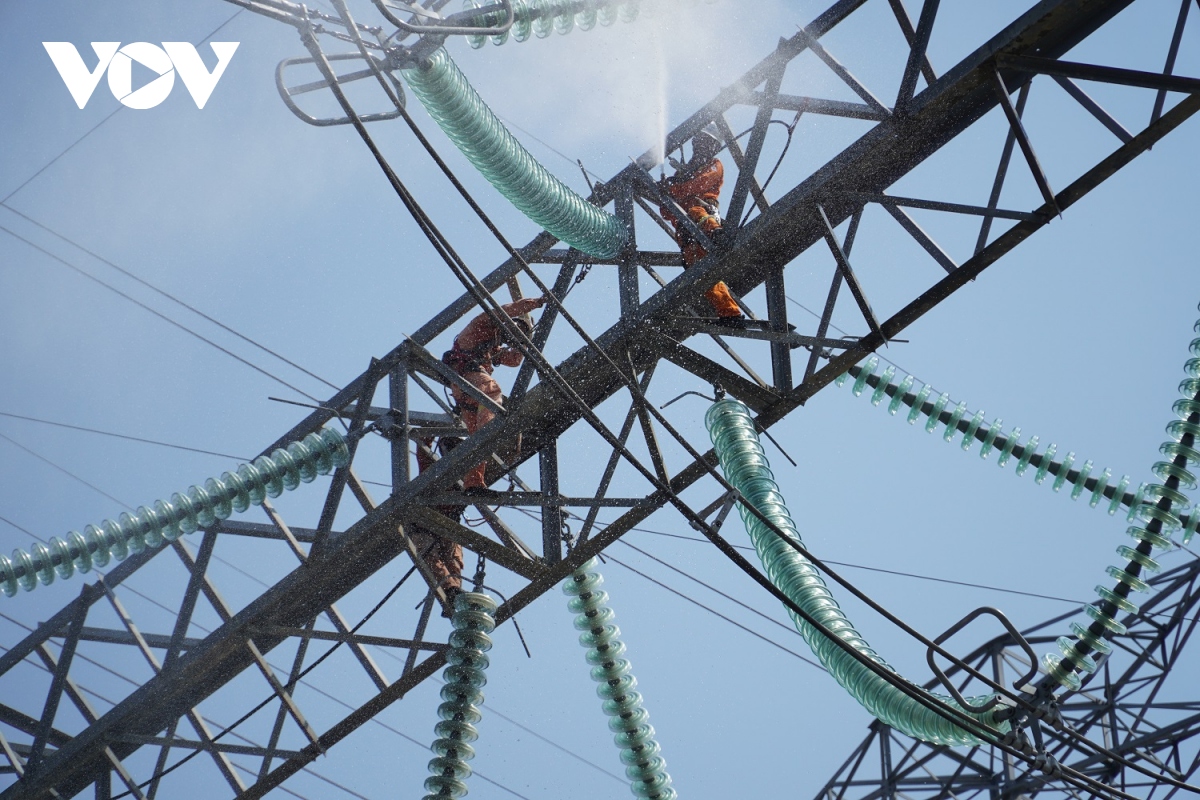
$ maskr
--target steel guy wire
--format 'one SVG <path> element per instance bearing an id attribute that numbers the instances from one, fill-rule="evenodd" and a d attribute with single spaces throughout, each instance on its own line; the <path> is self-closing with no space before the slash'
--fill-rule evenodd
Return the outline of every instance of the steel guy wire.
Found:
<path id="1" fill-rule="evenodd" d="M 48 542 L 35 534 L 3 516 L 0 516 L 0 521 L 1 521 L 19 530 L 27 535 L 40 541 L 44 544 L 48 544 Z"/>
<path id="2" fill-rule="evenodd" d="M 3 433 L 0 433 L 0 438 L 46 464 L 59 471 L 76 481 L 127 509 L 132 510 L 130 506 L 91 483 L 42 455 L 20 443 Z"/>
<path id="3" fill-rule="evenodd" d="M 826 559 L 826 563 L 847 567 L 897 576 L 1005 593 L 1026 596 L 1034 598 L 1077 604 L 1085 602 L 1081 600 L 1010 589 L 994 586 L 888 569 L 841 561 Z M 708 540 L 639 527 L 635 527 L 630 530 L 699 543 L 708 544 Z M 749 552 L 754 552 L 753 548 L 745 545 L 732 545 L 737 549 Z"/>
<path id="4" fill-rule="evenodd" d="M 15 232 L 4 225 L 0 225 L 0 230 L 6 233 L 61 264 L 71 270 L 116 294 L 193 337 L 207 344 L 274 381 L 319 404 L 318 399 L 299 388 L 200 334 L 120 290 L 110 284 Z"/>
<path id="5" fill-rule="evenodd" d="M 340 387 L 248 336 L 132 272 L 27 215 L 4 202 L 0 202 L 0 205 L 41 229 L 162 296 L 264 352 L 337 391 Z"/>

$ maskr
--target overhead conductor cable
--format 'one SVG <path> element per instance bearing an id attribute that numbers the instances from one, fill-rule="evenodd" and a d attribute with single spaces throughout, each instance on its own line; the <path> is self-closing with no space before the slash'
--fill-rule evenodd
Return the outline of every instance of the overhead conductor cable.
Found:
<path id="1" fill-rule="evenodd" d="M 738 401 L 726 398 L 714 403 L 704 418 L 725 476 L 743 497 L 737 507 L 769 579 L 793 601 L 811 615 L 824 629 L 882 667 L 891 669 L 860 635 L 842 611 L 813 564 L 796 552 L 745 506 L 751 504 L 787 536 L 799 542 L 800 537 L 771 471 L 748 408 Z M 983 742 L 968 730 L 914 700 L 833 643 L 829 636 L 789 610 L 797 627 L 817 657 L 841 685 L 873 715 L 894 728 L 923 741 L 946 745 L 975 745 Z M 1009 723 L 995 719 L 995 712 L 973 713 L 965 710 L 951 698 L 928 693 L 933 699 L 968 714 L 982 725 L 1001 733 L 1008 731 Z M 975 707 L 990 701 L 995 695 L 966 698 Z"/>

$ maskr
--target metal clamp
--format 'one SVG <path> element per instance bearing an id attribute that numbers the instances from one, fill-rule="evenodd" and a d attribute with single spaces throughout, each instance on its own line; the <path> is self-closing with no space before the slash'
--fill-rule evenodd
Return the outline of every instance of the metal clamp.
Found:
<path id="1" fill-rule="evenodd" d="M 499 35 L 509 31 L 515 20 L 515 14 L 510 0 L 498 0 L 492 5 L 453 14 L 443 19 L 438 17 L 435 12 L 416 6 L 409 6 L 410 14 L 441 20 L 437 24 L 427 25 L 416 25 L 402 20 L 389 10 L 384 0 L 372 0 L 382 16 L 395 26 L 409 33 L 443 35 Z M 498 26 L 456 25 L 461 21 L 484 17 L 496 11 L 502 11 L 506 14 L 504 22 Z"/>
<path id="2" fill-rule="evenodd" d="M 1016 688 L 1027 685 L 1037 674 L 1038 657 L 1030 645 L 1001 611 L 990 607 L 980 607 L 965 616 L 933 641 L 933 645 L 939 646 L 960 630 L 980 616 L 986 614 L 995 617 L 1003 626 L 1013 639 L 1028 655 L 1032 666 L 1029 672 L 1013 683 Z M 950 693 L 954 699 L 962 708 L 974 713 L 981 713 L 991 710 L 1000 702 L 1000 697 L 993 697 L 981 706 L 976 706 L 969 704 L 936 663 L 934 646 L 927 648 L 927 662 L 938 680 Z"/>
<path id="3" fill-rule="evenodd" d="M 314 57 L 297 57 L 285 59 L 278 64 L 275 72 L 276 88 L 283 102 L 294 115 L 308 124 L 320 127 L 349 124 L 353 121 L 348 117 L 318 118 L 305 113 L 294 101 L 294 96 L 329 87 L 331 82 L 323 78 L 313 82 L 288 87 L 284 80 L 284 71 L 290 67 L 315 63 Z M 388 71 L 384 62 L 380 60 L 373 66 L 335 78 L 339 86 L 374 76 L 377 69 L 384 71 L 392 83 L 401 108 L 405 105 L 405 95 L 402 83 Z M 358 118 L 363 122 L 368 122 L 388 120 L 401 116 L 402 111 L 398 108 L 392 111 L 363 115 Z M 328 62 L 356 60 L 365 60 L 361 53 L 344 53 L 324 56 Z"/>

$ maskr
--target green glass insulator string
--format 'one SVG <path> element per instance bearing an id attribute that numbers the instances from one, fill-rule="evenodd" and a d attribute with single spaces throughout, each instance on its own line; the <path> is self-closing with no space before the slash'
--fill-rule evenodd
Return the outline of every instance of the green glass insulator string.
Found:
<path id="1" fill-rule="evenodd" d="M 28 550 L 14 549 L 11 559 L 0 554 L 0 591 L 12 598 L 20 587 L 30 592 L 39 584 L 49 585 L 57 578 L 68 579 L 77 571 L 83 573 L 148 549 L 155 549 L 186 534 L 205 527 L 280 495 L 348 463 L 349 451 L 346 439 L 336 430 L 325 428 L 257 459 L 170 497 L 97 525 L 87 525 L 82 532 L 71 531 L 62 539 L 53 536 L 48 545 L 33 543 Z"/>
<path id="2" fill-rule="evenodd" d="M 737 508 L 769 580 L 822 626 L 818 629 L 788 609 L 796 626 L 812 650 L 838 683 L 874 716 L 894 728 L 926 742 L 945 745 L 978 745 L 982 740 L 910 696 L 835 644 L 829 636 L 837 637 L 862 656 L 894 672 L 855 629 L 838 604 L 814 565 L 791 547 L 761 519 L 747 510 L 745 503 L 754 506 L 777 529 L 797 543 L 804 544 L 775 481 L 748 407 L 728 397 L 713 404 L 704 418 L 725 477 L 743 498 Z M 998 711 L 975 713 L 964 710 L 954 700 L 911 684 L 913 690 L 962 712 L 999 733 L 1008 732 L 1009 723 L 995 719 Z M 997 695 L 964 698 L 976 708 Z"/>
<path id="3" fill-rule="evenodd" d="M 613 258 L 620 252 L 628 236 L 626 228 L 615 216 L 587 202 L 553 175 L 526 150 L 484 102 L 444 48 L 437 48 L 420 67 L 400 71 L 414 94 L 449 138 L 490 183 L 520 211 L 548 232 L 572 247 L 597 258 Z"/>
<path id="4" fill-rule="evenodd" d="M 567 608 L 576 615 L 574 625 L 581 633 L 578 641 L 587 649 L 586 660 L 592 665 L 591 676 L 598 684 L 597 693 L 603 701 L 603 710 L 610 718 L 609 723 L 634 796 L 651 800 L 676 800 L 677 796 L 646 710 L 629 662 L 625 657 L 626 647 L 620 639 L 620 629 L 613 623 L 614 613 L 608 605 L 609 597 L 601 588 L 603 581 L 594 558 L 582 564 L 562 585 L 563 592 L 570 597 Z"/>
<path id="5" fill-rule="evenodd" d="M 987 424 L 984 411 L 971 412 L 964 401 L 954 404 L 946 393 L 940 393 L 932 402 L 933 389 L 927 384 L 915 393 L 911 391 L 915 380 L 910 374 L 895 382 L 896 368 L 890 365 L 880 374 L 876 374 L 880 364 L 878 356 L 871 356 L 863 364 L 852 367 L 834 382 L 841 387 L 853 377 L 852 394 L 860 396 L 870 389 L 870 401 L 874 407 L 890 397 L 887 410 L 894 417 L 903 406 L 908 408 L 907 421 L 912 425 L 925 416 L 925 431 L 932 433 L 942 426 L 942 439 L 952 443 L 961 433 L 960 446 L 963 451 L 969 451 L 976 442 L 980 443 L 979 456 L 985 460 L 995 452 L 997 466 L 1002 468 L 1016 458 L 1015 475 L 1024 476 L 1032 466 L 1034 483 L 1041 485 L 1048 482 L 1056 493 L 1069 484 L 1071 500 L 1089 494 L 1089 507 L 1104 506 L 1111 516 L 1127 505 L 1126 520 L 1132 522 L 1137 520 L 1140 507 L 1149 496 L 1151 484 L 1141 482 L 1133 492 L 1128 491 L 1132 479 L 1127 473 L 1114 483 L 1112 470 L 1105 468 L 1097 474 L 1094 463 L 1090 458 L 1077 467 L 1078 458 L 1072 450 L 1056 461 L 1059 448 L 1053 442 L 1039 454 L 1040 437 L 1032 436 L 1022 444 L 1022 429 L 1014 426 L 1006 435 L 1002 418 Z M 1180 520 L 1182 534 L 1188 541 L 1200 525 L 1200 514 L 1192 513 Z M 1182 427 L 1173 433 L 1177 442 L 1164 444 L 1161 449 L 1164 455 L 1174 455 L 1187 426 L 1186 419 L 1174 424 Z"/>
<path id="6" fill-rule="evenodd" d="M 1099 584 L 1095 588 L 1100 602 L 1083 607 L 1091 621 L 1087 626 L 1075 621 L 1069 626 L 1075 637 L 1060 637 L 1056 643 L 1060 652 L 1046 654 L 1041 660 L 1051 680 L 1068 689 L 1078 689 L 1082 686 L 1081 673 L 1092 673 L 1098 668 L 1093 654 L 1105 655 L 1112 650 L 1106 639 L 1125 633 L 1125 627 L 1117 618 L 1120 613 L 1136 614 L 1140 608 L 1128 598 L 1131 594 L 1149 590 L 1144 575 L 1160 571 L 1160 566 L 1152 556 L 1154 551 L 1173 548 L 1170 536 L 1181 531 L 1183 544 L 1187 545 L 1194 535 L 1200 514 L 1194 507 L 1186 523 L 1177 512 L 1191 503 L 1183 491 L 1197 489 L 1197 479 L 1189 467 L 1200 460 L 1196 445 L 1200 430 L 1200 338 L 1194 338 L 1189 345 L 1190 358 L 1184 364 L 1185 379 L 1177 387 L 1182 397 L 1174 402 L 1171 410 L 1179 417 L 1165 426 L 1170 439 L 1160 445 L 1159 452 L 1170 459 L 1154 463 L 1151 470 L 1163 483 L 1148 483 L 1131 512 L 1137 523 L 1125 531 L 1136 541 L 1136 547 L 1120 546 L 1116 552 L 1127 560 L 1124 567 L 1109 566 L 1105 573 L 1116 581 L 1112 589 Z M 1199 319 L 1193 326 L 1193 333 L 1200 333 Z"/>
<path id="7" fill-rule="evenodd" d="M 445 681 L 440 693 L 443 700 L 438 709 L 440 720 L 435 727 L 436 739 L 431 748 L 436 755 L 428 764 L 431 775 L 423 781 L 427 793 L 422 800 L 436 800 L 440 798 L 461 798 L 468 794 L 467 779 L 473 774 L 468 762 L 474 758 L 475 752 L 472 743 L 478 740 L 477 725 L 482 718 L 480 708 L 484 701 L 485 672 L 490 663 L 486 653 L 493 647 L 489 635 L 495 628 L 496 603 L 490 596 L 481 592 L 462 592 L 455 597 L 451 622 L 453 629 L 449 639 L 448 664 L 443 673 Z"/>
<path id="8" fill-rule="evenodd" d="M 518 42 L 526 42 L 532 34 L 539 38 L 545 38 L 554 32 L 565 36 L 577 27 L 584 31 L 590 30 L 598 23 L 603 26 L 610 26 L 619 19 L 626 23 L 636 21 L 642 4 L 641 0 L 511 0 L 514 21 L 509 31 L 491 36 L 475 35 L 466 37 L 471 48 L 481 49 L 489 38 L 496 45 L 503 45 L 511 38 Z M 478 27 L 497 26 L 504 21 L 504 12 L 491 12 L 474 17 L 470 24 Z M 463 10 L 470 11 L 494 4 L 486 0 L 463 0 Z"/>

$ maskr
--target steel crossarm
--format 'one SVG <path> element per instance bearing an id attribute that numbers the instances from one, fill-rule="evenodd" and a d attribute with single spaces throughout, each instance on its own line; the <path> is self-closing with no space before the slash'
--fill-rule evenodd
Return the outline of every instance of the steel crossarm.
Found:
<path id="1" fill-rule="evenodd" d="M 1150 593 L 1140 612 L 1122 619 L 1128 631 L 1114 639 L 1115 653 L 1103 660 L 1081 690 L 1064 697 L 1059 708 L 1068 727 L 1106 746 L 1108 754 L 1077 745 L 1069 735 L 1048 728 L 1049 750 L 1061 763 L 1115 786 L 1140 792 L 1152 792 L 1156 781 L 1114 760 L 1111 754 L 1192 783 L 1200 764 L 1200 703 L 1166 701 L 1168 681 L 1195 628 L 1195 614 L 1200 602 L 1200 560 L 1193 559 L 1152 579 Z M 877 800 L 903 795 L 919 800 L 944 800 L 982 796 L 1001 797 L 1072 796 L 1047 782 L 1044 776 L 1000 753 L 989 754 L 985 748 L 974 748 L 966 753 L 914 741 L 874 721 L 865 739 L 836 771 L 817 797 Z M 1000 636 L 974 650 L 962 659 L 1002 681 L 1028 669 L 1028 662 L 1009 635 Z M 1051 646 L 1077 612 L 1068 612 L 1021 632 L 1034 647 Z M 1186 682 L 1190 676 L 1177 672 L 1174 680 Z M 961 673 L 957 666 L 947 673 L 952 677 Z"/>

